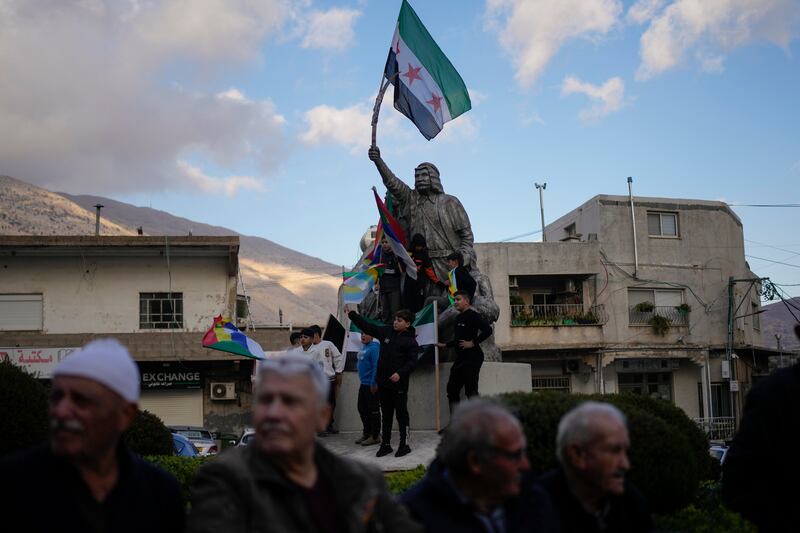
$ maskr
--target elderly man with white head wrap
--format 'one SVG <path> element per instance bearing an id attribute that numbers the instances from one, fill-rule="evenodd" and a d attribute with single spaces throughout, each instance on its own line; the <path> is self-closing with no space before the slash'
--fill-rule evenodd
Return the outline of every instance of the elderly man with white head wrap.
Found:
<path id="1" fill-rule="evenodd" d="M 179 485 L 173 477 L 131 453 L 122 442 L 122 435 L 137 415 L 140 385 L 138 368 L 125 347 L 113 338 L 94 340 L 63 360 L 54 371 L 49 405 L 50 427 L 49 443 L 4 459 L 0 463 L 0 500 L 4 508 L 0 516 L 0 531 L 10 531 L 23 525 L 29 531 L 141 532 L 180 531 L 185 523 L 183 503 Z"/>

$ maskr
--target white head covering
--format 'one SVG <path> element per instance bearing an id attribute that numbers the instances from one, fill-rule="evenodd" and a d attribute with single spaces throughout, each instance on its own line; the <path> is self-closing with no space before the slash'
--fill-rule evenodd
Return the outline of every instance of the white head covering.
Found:
<path id="1" fill-rule="evenodd" d="M 140 376 L 138 368 L 125 347 L 118 340 L 111 338 L 105 338 L 92 341 L 79 350 L 69 355 L 57 365 L 52 376 L 74 376 L 87 378 L 101 383 L 120 395 L 124 399 L 131 403 L 138 403 L 140 392 Z"/>

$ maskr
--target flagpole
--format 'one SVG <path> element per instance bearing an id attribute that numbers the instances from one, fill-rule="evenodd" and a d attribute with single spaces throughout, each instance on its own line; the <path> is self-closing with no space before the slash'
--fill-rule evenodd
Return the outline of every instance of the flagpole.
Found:
<path id="1" fill-rule="evenodd" d="M 371 141 L 371 147 L 376 148 L 376 139 L 378 118 L 382 101 L 385 93 L 389 85 L 391 85 L 392 81 L 398 74 L 399 72 L 394 74 L 384 82 L 384 77 L 381 78 L 381 82 L 374 106 L 371 124 L 372 128 Z"/>
<path id="2" fill-rule="evenodd" d="M 439 357 L 439 349 L 438 344 L 439 340 L 438 335 L 438 303 L 436 299 L 433 302 L 434 328 L 434 351 L 435 373 L 435 399 L 436 421 L 436 428 L 437 432 L 441 430 L 440 409 L 440 380 Z"/>

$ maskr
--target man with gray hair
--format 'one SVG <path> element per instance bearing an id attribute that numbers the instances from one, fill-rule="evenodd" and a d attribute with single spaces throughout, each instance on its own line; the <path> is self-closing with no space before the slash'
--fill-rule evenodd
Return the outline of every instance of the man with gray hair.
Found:
<path id="1" fill-rule="evenodd" d="M 173 477 L 129 451 L 123 443 L 122 436 L 137 416 L 140 391 L 140 376 L 137 366 L 124 346 L 115 339 L 105 338 L 92 341 L 60 362 L 54 370 L 49 405 L 50 430 L 48 443 L 18 454 L 4 457 L 0 464 L 0 531 L 71 531 L 94 532 L 181 532 L 185 524 L 184 505 L 179 485 Z M 53 495 L 44 505 L 39 493 Z"/>
<path id="2" fill-rule="evenodd" d="M 648 532 L 653 530 L 653 524 L 646 501 L 639 491 L 625 478 L 630 465 L 627 454 L 630 444 L 625 416 L 619 409 L 608 403 L 587 401 L 574 408 L 562 417 L 558 426 L 556 441 L 556 454 L 561 466 L 544 474 L 539 481 L 549 494 L 558 512 L 563 532 L 589 533 L 596 532 Z"/>
<path id="3" fill-rule="evenodd" d="M 404 494 L 400 499 L 409 509 L 412 516 L 423 524 L 427 532 L 498 533 L 557 531 L 557 520 L 546 493 L 532 484 L 526 474 L 530 468 L 525 437 L 519 422 L 506 408 L 497 403 L 483 399 L 471 399 L 458 405 L 439 446 L 436 458 L 430 466 L 424 479 Z"/>
<path id="4" fill-rule="evenodd" d="M 369 466 L 332 454 L 316 441 L 315 436 L 327 426 L 331 410 L 327 400 L 330 383 L 316 361 L 291 355 L 282 355 L 262 362 L 254 392 L 253 423 L 256 431 L 254 440 L 248 445 L 228 451 L 199 470 L 192 489 L 193 498 L 188 531 L 193 532 L 341 532 L 417 532 L 419 528 L 389 493 L 381 472 Z"/>

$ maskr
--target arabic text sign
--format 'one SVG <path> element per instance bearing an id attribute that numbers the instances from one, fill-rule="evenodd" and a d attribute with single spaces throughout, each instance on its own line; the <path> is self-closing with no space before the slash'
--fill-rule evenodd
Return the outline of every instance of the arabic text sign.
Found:
<path id="1" fill-rule="evenodd" d="M 0 347 L 0 361 L 9 361 L 14 364 L 23 368 L 28 372 L 40 379 L 50 379 L 57 364 L 71 353 L 79 348 L 77 347 L 51 348 L 22 348 L 10 347 L 8 348 Z"/>

